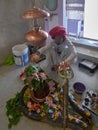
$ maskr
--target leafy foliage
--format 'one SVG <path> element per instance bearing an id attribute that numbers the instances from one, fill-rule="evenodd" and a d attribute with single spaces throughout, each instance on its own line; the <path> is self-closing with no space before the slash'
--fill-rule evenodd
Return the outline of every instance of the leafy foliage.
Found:
<path id="1" fill-rule="evenodd" d="M 6 102 L 6 110 L 7 108 L 6 114 L 8 118 L 9 124 L 8 122 L 8 127 L 9 129 L 13 127 L 12 126 L 17 124 L 19 122 L 22 115 L 22 113 L 19 107 L 19 99 L 20 93 L 17 93 L 14 98 L 10 99 Z"/>
<path id="2" fill-rule="evenodd" d="M 26 77 L 32 76 L 32 74 L 38 72 L 38 68 L 34 66 L 30 65 L 25 69 L 25 73 Z"/>
<path id="3" fill-rule="evenodd" d="M 35 91 L 37 91 L 41 84 L 40 85 L 40 80 L 38 79 L 33 79 L 32 82 L 33 87 Z"/>
<path id="4" fill-rule="evenodd" d="M 24 79 L 24 84 L 25 84 L 32 88 L 33 86 L 34 91 L 36 91 L 40 88 L 43 87 L 44 88 L 45 83 L 47 83 L 51 80 L 49 78 L 42 69 L 32 65 L 28 65 L 30 66 L 26 67 L 23 73 Z"/>

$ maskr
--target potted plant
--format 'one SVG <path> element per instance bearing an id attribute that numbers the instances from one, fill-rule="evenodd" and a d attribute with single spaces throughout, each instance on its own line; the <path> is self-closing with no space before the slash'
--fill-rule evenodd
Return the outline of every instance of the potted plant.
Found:
<path id="1" fill-rule="evenodd" d="M 48 95 L 50 90 L 49 89 L 49 84 L 48 86 L 49 81 L 51 81 L 51 79 L 49 79 L 49 78 L 46 74 L 42 69 L 35 66 L 29 65 L 29 66 L 25 68 L 24 72 L 20 75 L 21 79 L 22 77 L 26 86 L 27 84 L 29 88 L 30 86 L 31 92 L 32 97 L 37 99 L 39 100 L 43 99 Z"/>

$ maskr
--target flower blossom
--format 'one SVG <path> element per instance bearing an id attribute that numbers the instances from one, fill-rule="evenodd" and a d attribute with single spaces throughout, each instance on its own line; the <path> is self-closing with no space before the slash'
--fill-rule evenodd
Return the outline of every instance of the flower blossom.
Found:
<path id="1" fill-rule="evenodd" d="M 55 92 L 57 93 L 52 94 L 52 97 L 57 101 L 60 99 L 58 97 L 59 93 Z"/>
<path id="2" fill-rule="evenodd" d="M 44 80 L 48 79 L 47 78 L 46 74 L 42 72 L 38 73 L 38 75 Z"/>
<path id="3" fill-rule="evenodd" d="M 56 111 L 53 115 L 52 113 L 52 117 L 55 121 L 60 115 L 61 117 L 61 112 L 60 111 Z"/>
<path id="4" fill-rule="evenodd" d="M 28 101 L 27 103 L 27 107 L 30 108 L 32 108 L 32 104 L 31 101 Z"/>
<path id="5" fill-rule="evenodd" d="M 50 91 L 51 92 L 52 92 L 56 89 L 54 88 L 55 82 L 51 81 L 50 81 L 48 83 Z"/>
<path id="6" fill-rule="evenodd" d="M 50 97 L 46 97 L 46 102 L 44 102 L 50 106 L 50 107 L 55 108 L 56 108 L 57 105 L 53 103 L 53 99 Z"/>

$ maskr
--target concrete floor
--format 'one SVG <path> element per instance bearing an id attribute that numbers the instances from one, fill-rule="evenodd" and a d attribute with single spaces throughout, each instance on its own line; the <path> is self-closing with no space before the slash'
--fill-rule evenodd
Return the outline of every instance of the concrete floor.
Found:
<path id="1" fill-rule="evenodd" d="M 14 65 L 8 67 L 4 67 L 6 66 L 0 67 L 0 130 L 8 130 L 8 121 L 7 117 L 5 113 L 6 113 L 6 106 L 5 108 L 6 102 L 7 100 L 15 96 L 16 92 L 20 92 L 23 87 L 22 83 L 19 77 L 19 75 L 23 69 L 23 67 L 18 67 Z M 69 84 L 71 88 L 73 84 L 74 83 L 78 81 L 83 82 L 86 86 L 87 90 L 91 89 L 96 90 L 98 90 L 98 70 L 93 74 L 91 74 L 83 69 L 79 69 L 77 64 L 72 65 L 72 66 L 74 73 L 74 78 L 69 81 Z M 38 129 L 45 130 L 63 130 L 63 128 L 60 128 L 49 125 L 49 124 L 36 121 L 28 119 L 27 117 L 23 116 L 20 121 L 17 125 L 12 127 L 12 130 L 40 130 Z M 95 116 L 91 115 L 93 116 L 93 120 L 95 125 L 94 124 L 93 130 L 98 130 L 98 116 Z"/>

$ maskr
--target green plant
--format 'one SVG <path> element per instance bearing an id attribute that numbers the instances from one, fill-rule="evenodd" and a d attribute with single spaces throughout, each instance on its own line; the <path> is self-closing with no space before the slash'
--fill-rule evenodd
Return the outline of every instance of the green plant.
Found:
<path id="1" fill-rule="evenodd" d="M 26 68 L 24 72 L 25 76 L 28 77 L 33 75 L 31 74 L 38 72 L 38 68 L 34 66 L 30 65 L 27 67 Z"/>
<path id="2" fill-rule="evenodd" d="M 24 75 L 25 78 L 24 83 L 26 84 L 27 83 L 29 87 L 30 85 L 31 89 L 33 86 L 34 91 L 36 91 L 41 87 L 45 88 L 44 87 L 44 86 L 47 82 L 48 84 L 49 78 L 48 77 L 42 69 L 35 66 L 29 65 L 24 71 L 23 77 Z"/>
<path id="3" fill-rule="evenodd" d="M 14 98 L 9 99 L 6 103 L 6 110 L 7 108 L 6 114 L 8 118 L 9 124 L 8 122 L 8 127 L 9 129 L 13 127 L 12 126 L 17 124 L 19 122 L 22 115 L 22 113 L 19 106 L 19 99 L 20 93 L 17 93 Z"/>

